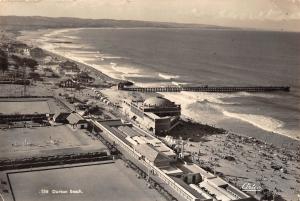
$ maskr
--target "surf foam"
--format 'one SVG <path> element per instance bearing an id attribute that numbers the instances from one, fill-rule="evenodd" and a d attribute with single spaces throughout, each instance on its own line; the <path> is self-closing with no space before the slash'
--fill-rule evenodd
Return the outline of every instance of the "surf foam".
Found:
<path id="1" fill-rule="evenodd" d="M 178 75 L 175 75 L 162 73 L 158 73 L 159 77 L 160 77 L 167 80 L 176 79 L 177 79 L 181 76 Z"/>
<path id="2" fill-rule="evenodd" d="M 226 111 L 222 111 L 224 115 L 229 117 L 238 119 L 244 121 L 253 125 L 259 128 L 269 132 L 278 132 L 278 129 L 282 127 L 284 125 L 283 122 L 273 118 L 264 116 L 262 115 L 246 114 L 234 113 Z"/>

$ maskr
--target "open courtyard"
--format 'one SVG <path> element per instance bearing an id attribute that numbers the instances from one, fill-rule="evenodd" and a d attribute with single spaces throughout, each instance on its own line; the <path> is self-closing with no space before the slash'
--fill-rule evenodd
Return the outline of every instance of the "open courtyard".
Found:
<path id="1" fill-rule="evenodd" d="M 50 113 L 50 109 L 47 101 L 45 100 L 36 101 L 30 100 L 32 101 L 18 101 L 4 102 L 0 102 L 0 107 L 1 113 L 6 114 L 43 114 Z"/>
<path id="2" fill-rule="evenodd" d="M 0 130 L 0 158 L 19 158 L 35 156 L 43 156 L 60 154 L 71 153 L 75 153 L 87 151 L 95 151 L 102 150 L 106 148 L 101 142 L 87 135 L 86 130 L 76 130 L 68 126 L 63 125 L 59 126 L 40 127 L 24 128 L 13 128 L 4 130 Z"/>
<path id="3" fill-rule="evenodd" d="M 66 108 L 59 102 L 54 98 L 50 97 L 40 97 L 32 98 L 28 97 L 24 98 L 20 97 L 10 98 L 6 98 L 0 97 L 0 114 L 5 115 L 26 114 L 53 114 L 66 111 Z"/>
<path id="4" fill-rule="evenodd" d="M 123 162 L 118 160 L 114 163 L 105 164 L 57 169 L 53 169 L 37 171 L 10 173 L 8 174 L 13 193 L 16 201 L 54 201 L 80 201 L 84 200 L 93 201 L 145 201 L 161 201 L 165 199 L 155 190 L 147 188 L 146 182 L 144 180 L 136 178 L 135 172 L 125 166 Z"/>

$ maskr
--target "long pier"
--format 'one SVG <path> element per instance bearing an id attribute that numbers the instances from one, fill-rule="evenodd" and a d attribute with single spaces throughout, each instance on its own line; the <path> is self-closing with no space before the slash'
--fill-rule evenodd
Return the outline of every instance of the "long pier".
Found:
<path id="1" fill-rule="evenodd" d="M 118 87 L 119 90 L 131 91 L 144 92 L 179 92 L 183 91 L 200 92 L 213 92 L 220 93 L 241 92 L 271 92 L 280 91 L 289 92 L 291 87 L 287 86 L 260 86 L 240 87 L 229 87 L 231 86 L 225 87 L 220 87 L 204 86 L 190 87 L 192 86 L 186 87 L 175 87 L 177 86 L 172 87 L 166 86 L 168 87 L 127 87 L 120 85 Z"/>

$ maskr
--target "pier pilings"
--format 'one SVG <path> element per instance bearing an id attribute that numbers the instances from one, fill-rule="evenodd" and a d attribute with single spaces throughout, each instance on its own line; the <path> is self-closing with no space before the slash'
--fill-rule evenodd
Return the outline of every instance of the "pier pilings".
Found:
<path id="1" fill-rule="evenodd" d="M 179 92 L 183 91 L 202 92 L 211 92 L 220 93 L 241 92 L 269 92 L 282 91 L 286 92 L 290 91 L 290 87 L 288 86 L 257 86 L 239 87 L 235 87 L 227 86 L 229 87 L 219 86 L 215 87 L 207 86 L 200 86 L 195 87 L 191 86 L 187 87 L 139 87 L 127 87 L 120 85 L 118 87 L 119 90 L 132 91 L 142 92 L 146 93 L 155 92 Z"/>

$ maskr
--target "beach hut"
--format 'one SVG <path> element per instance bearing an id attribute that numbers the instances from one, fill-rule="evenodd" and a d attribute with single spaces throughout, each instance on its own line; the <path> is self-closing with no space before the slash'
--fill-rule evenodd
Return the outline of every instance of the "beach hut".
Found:
<path id="1" fill-rule="evenodd" d="M 74 127 L 72 128 L 86 129 L 88 126 L 88 122 L 79 115 L 80 114 L 75 113 L 71 113 L 67 118 L 68 123 Z"/>

